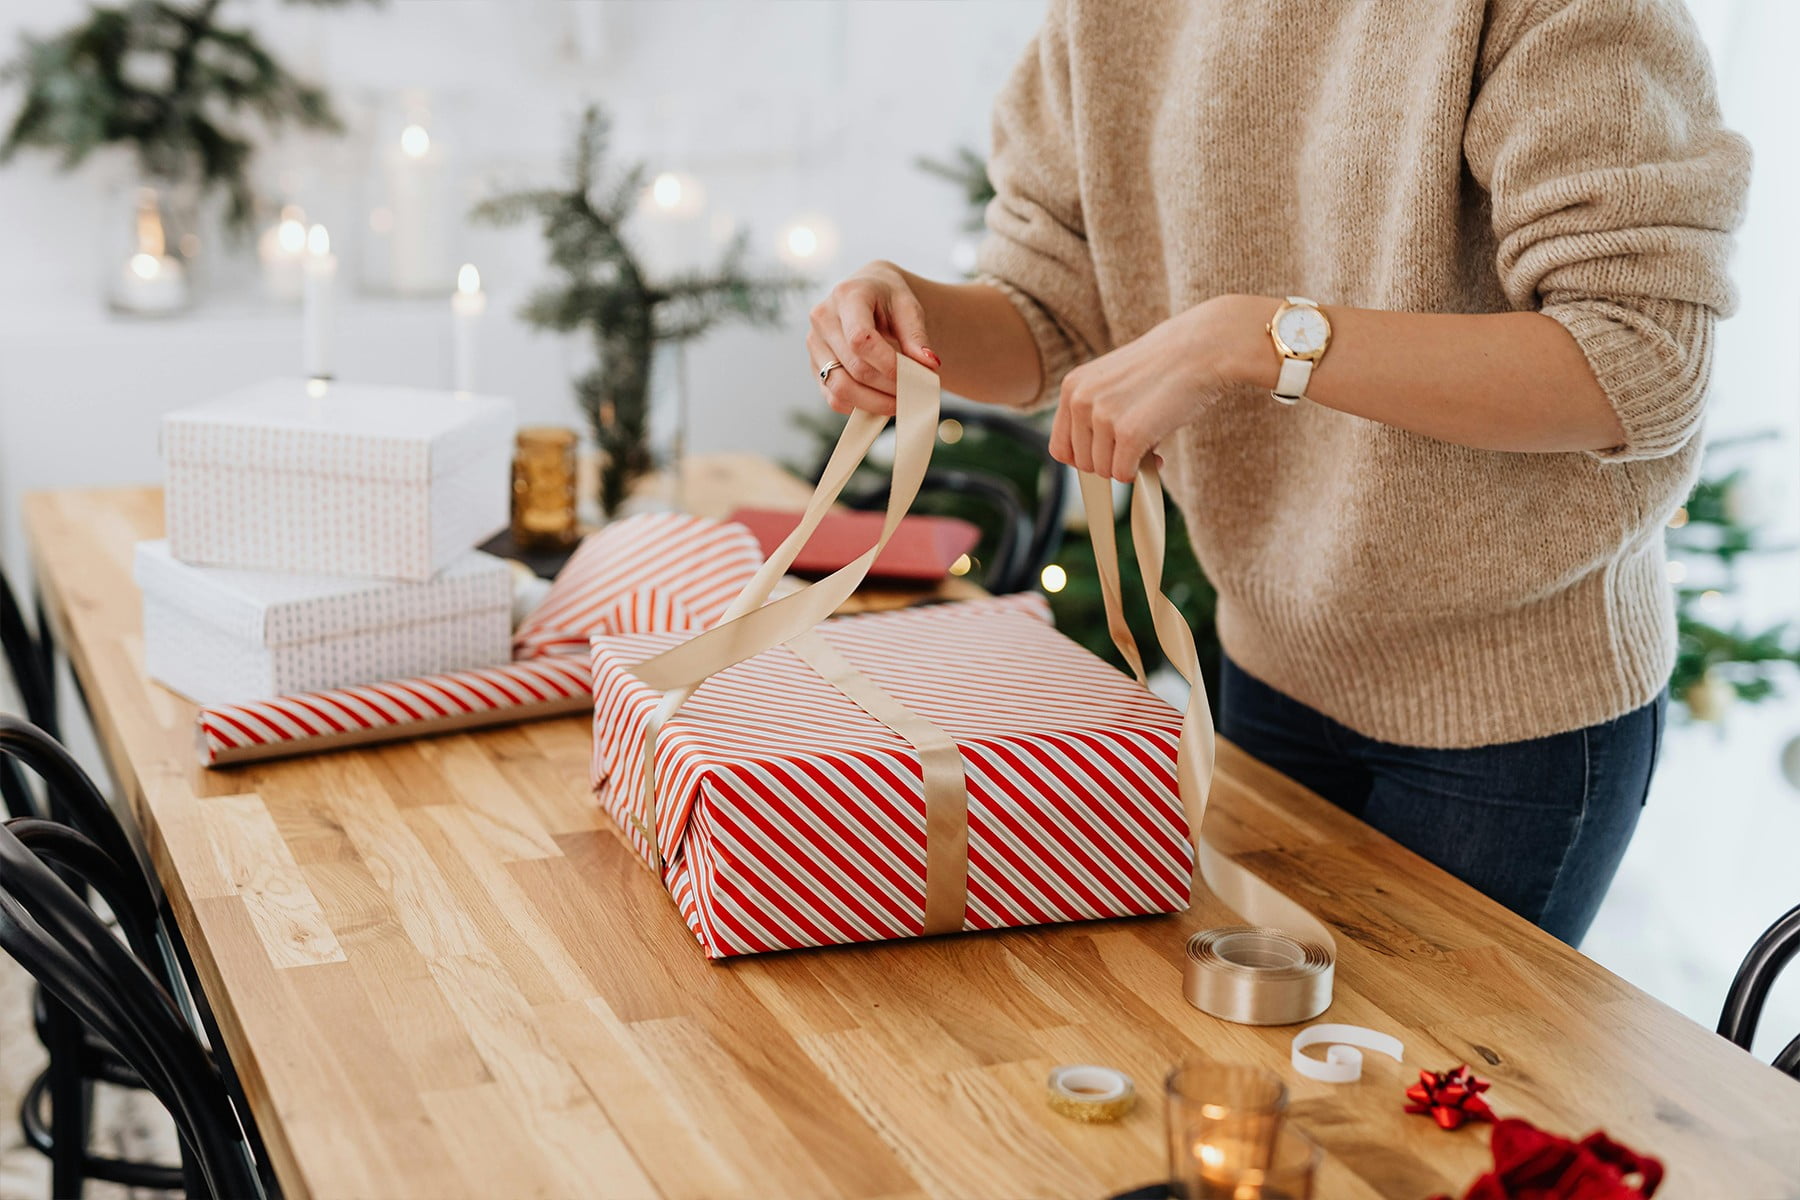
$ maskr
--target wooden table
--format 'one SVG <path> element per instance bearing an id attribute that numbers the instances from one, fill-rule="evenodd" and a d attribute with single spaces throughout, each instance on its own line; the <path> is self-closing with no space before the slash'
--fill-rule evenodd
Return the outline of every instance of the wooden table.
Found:
<path id="1" fill-rule="evenodd" d="M 708 965 L 662 889 L 616 837 L 587 794 L 588 722 L 579 718 L 210 772 L 195 767 L 192 706 L 144 679 L 130 546 L 161 531 L 159 493 L 143 490 L 36 493 L 25 511 L 39 580 L 191 952 L 283 1187 L 291 1197 L 1097 1197 L 1154 1179 L 1163 1166 L 1160 1079 L 1174 1059 L 1197 1053 L 1280 1069 L 1291 1083 L 1293 1116 L 1328 1150 L 1318 1200 L 1459 1194 L 1490 1161 L 1481 1127 L 1450 1133 L 1401 1110 L 1401 1090 L 1416 1070 L 1470 1062 L 1491 1081 L 1494 1108 L 1576 1137 L 1598 1127 L 1669 1162 L 1668 1196 L 1759 1200 L 1800 1196 L 1800 1087 L 1225 744 L 1208 827 L 1213 840 L 1334 924 L 1341 952 L 1332 1018 L 1394 1032 L 1407 1043 L 1404 1067 L 1372 1054 L 1363 1083 L 1335 1087 L 1301 1079 L 1285 1066 L 1292 1030 L 1231 1026 L 1190 1009 L 1180 995 L 1180 948 L 1187 933 L 1227 917 L 1207 901 L 1187 915 L 792 953 Z M 1052 1114 L 1042 1101 L 1045 1074 L 1057 1062 L 1111 1063 L 1135 1077 L 1144 1101 L 1117 1126 L 1084 1126 Z"/>

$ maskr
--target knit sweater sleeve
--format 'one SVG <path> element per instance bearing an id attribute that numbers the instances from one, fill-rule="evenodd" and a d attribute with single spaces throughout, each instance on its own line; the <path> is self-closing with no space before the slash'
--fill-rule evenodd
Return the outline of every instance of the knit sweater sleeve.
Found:
<path id="1" fill-rule="evenodd" d="M 986 212 L 987 233 L 978 256 L 978 279 L 1000 290 L 1019 310 L 1036 343 L 1042 368 L 1043 387 L 1031 408 L 1054 402 L 1067 371 L 1107 348 L 1108 336 L 1083 218 L 1073 114 L 1074 99 L 1068 51 L 1069 5 L 1061 0 L 1052 4 L 1044 22 L 995 104 L 989 174 L 996 193 Z"/>
<path id="2" fill-rule="evenodd" d="M 1750 152 L 1742 138 L 1722 129 L 1706 53 L 1679 0 L 1517 0 L 1495 4 L 1465 131 L 1464 154 L 1474 179 L 1489 193 L 1501 281 L 1514 308 L 1540 310 L 1565 325 L 1580 346 L 1626 433 L 1625 443 L 1594 456 L 1614 460 L 1654 458 L 1675 452 L 1691 439 L 1701 423 L 1714 321 L 1735 305 L 1727 264 L 1747 185 Z"/>

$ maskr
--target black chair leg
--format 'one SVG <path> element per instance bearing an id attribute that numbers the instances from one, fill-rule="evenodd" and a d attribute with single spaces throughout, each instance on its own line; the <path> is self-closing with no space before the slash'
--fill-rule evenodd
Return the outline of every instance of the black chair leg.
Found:
<path id="1" fill-rule="evenodd" d="M 59 1004 L 47 999 L 48 1049 L 50 1073 L 52 1195 L 61 1200 L 83 1196 L 90 1125 L 91 1086 L 81 1071 L 84 1034 L 79 1021 Z"/>

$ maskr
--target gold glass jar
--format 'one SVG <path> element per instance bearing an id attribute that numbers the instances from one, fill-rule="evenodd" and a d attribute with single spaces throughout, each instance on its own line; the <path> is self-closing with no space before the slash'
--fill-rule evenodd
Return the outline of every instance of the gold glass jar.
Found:
<path id="1" fill-rule="evenodd" d="M 527 550 L 552 550 L 569 548 L 579 539 L 576 510 L 577 434 L 571 429 L 535 425 L 518 430 L 512 478 L 511 532 L 516 547 Z"/>

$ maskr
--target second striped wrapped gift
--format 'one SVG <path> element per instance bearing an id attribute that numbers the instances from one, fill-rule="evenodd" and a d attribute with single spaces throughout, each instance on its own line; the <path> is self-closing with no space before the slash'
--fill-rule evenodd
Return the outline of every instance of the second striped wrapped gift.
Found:
<path id="1" fill-rule="evenodd" d="M 1181 714 L 1053 629 L 1041 596 L 983 600 L 838 619 L 811 635 L 886 693 L 954 739 L 966 781 L 966 904 L 957 928 L 975 930 L 1180 910 L 1187 905 L 1193 854 L 1174 772 Z M 909 937 L 925 932 L 929 824 L 921 755 L 908 741 L 853 701 L 795 649 L 781 646 L 711 677 L 658 740 L 656 823 L 668 888 L 707 954 L 713 958 L 786 948 Z M 596 773 L 602 800 L 642 856 L 649 860 L 642 754 L 646 728 L 662 698 L 626 668 L 692 636 L 674 633 L 595 638 Z"/>
<path id="2" fill-rule="evenodd" d="M 1190 820 L 1204 791 L 1194 750 L 1210 751 L 1210 737 L 1192 720 L 1050 627 L 1041 597 L 1010 597 L 827 620 L 849 597 L 894 532 L 924 477 L 938 422 L 937 377 L 902 358 L 892 484 L 880 537 L 860 558 L 799 591 L 770 602 L 769 596 L 885 424 L 868 413 L 854 413 L 797 528 L 707 631 L 593 638 L 596 793 L 646 862 L 659 873 L 706 953 L 714 958 L 779 949 L 1180 910 L 1187 906 L 1194 859 Z M 1119 583 L 1115 570 L 1105 575 L 1110 614 Z"/>

